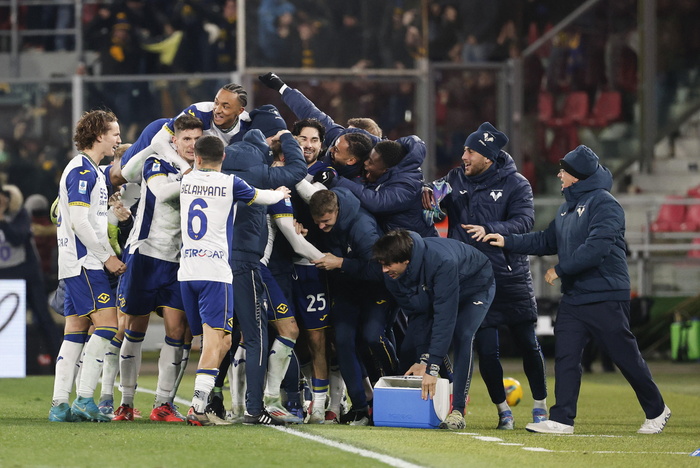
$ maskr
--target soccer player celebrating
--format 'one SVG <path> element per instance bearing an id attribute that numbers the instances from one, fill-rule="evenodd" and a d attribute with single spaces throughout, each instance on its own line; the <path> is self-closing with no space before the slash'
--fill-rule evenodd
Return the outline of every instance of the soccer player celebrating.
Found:
<path id="1" fill-rule="evenodd" d="M 225 150 L 222 142 L 214 136 L 206 136 L 199 139 L 195 145 L 195 170 L 183 177 L 180 193 L 182 238 L 183 242 L 178 278 L 181 282 L 182 297 L 193 334 L 203 336 L 202 351 L 196 376 L 192 405 L 187 415 L 187 425 L 203 426 L 228 424 L 213 414 L 205 412 L 209 395 L 213 387 L 220 363 L 224 355 L 230 348 L 233 317 L 233 299 L 232 272 L 229 265 L 233 228 L 237 201 L 266 205 L 274 204 L 285 198 L 289 198 L 290 191 L 285 187 L 279 187 L 275 190 L 260 190 L 253 188 L 237 176 L 220 173 Z"/>
<path id="2" fill-rule="evenodd" d="M 66 422 L 81 420 L 110 421 L 110 417 L 100 412 L 93 398 L 102 368 L 104 356 L 117 330 L 117 321 L 115 301 L 105 269 L 116 275 L 124 274 L 126 267 L 115 254 L 109 243 L 107 231 L 108 198 L 105 177 L 97 165 L 103 158 L 113 156 L 115 149 L 121 142 L 119 125 L 115 115 L 110 111 L 94 110 L 84 114 L 77 124 L 73 139 L 79 152 L 67 165 L 61 177 L 59 188 L 58 250 L 59 278 L 65 281 L 66 293 L 64 314 L 66 318 L 64 340 L 57 359 L 53 401 L 49 416 L 49 421 Z M 68 401 L 78 360 L 84 352 L 82 369 L 77 390 L 77 398 L 69 408 Z M 85 344 L 91 322 L 96 330 Z"/>

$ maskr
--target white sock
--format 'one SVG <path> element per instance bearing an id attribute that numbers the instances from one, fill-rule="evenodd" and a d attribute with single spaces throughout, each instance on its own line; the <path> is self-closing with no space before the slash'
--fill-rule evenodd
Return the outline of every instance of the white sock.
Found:
<path id="1" fill-rule="evenodd" d="M 59 351 L 55 366 L 55 376 L 52 406 L 56 406 L 62 403 L 68 403 L 73 386 L 75 376 L 77 372 L 80 358 L 84 344 L 70 341 L 64 340 Z"/>
<path id="2" fill-rule="evenodd" d="M 195 380 L 194 393 L 191 406 L 195 408 L 195 412 L 202 413 L 205 411 L 207 404 L 209 395 L 214 387 L 216 376 L 209 374 L 197 372 Z"/>
<path id="3" fill-rule="evenodd" d="M 542 409 L 547 410 L 547 406 L 546 399 L 542 399 L 544 400 L 534 400 L 533 409 Z"/>
<path id="4" fill-rule="evenodd" d="M 128 405 L 133 408 L 134 397 L 136 391 L 137 379 L 140 367 L 142 356 L 142 341 L 131 341 L 125 338 L 120 351 L 120 387 L 122 394 L 121 405 Z"/>
<path id="5" fill-rule="evenodd" d="M 102 371 L 104 358 L 110 344 L 110 340 L 104 338 L 94 333 L 84 347 L 84 357 L 79 386 L 77 391 L 78 397 L 93 397 L 98 382 Z"/>
<path id="6" fill-rule="evenodd" d="M 363 380 L 363 385 L 365 393 L 366 399 L 369 403 L 373 398 L 373 388 L 371 383 L 369 379 L 369 377 L 364 377 Z"/>
<path id="7" fill-rule="evenodd" d="M 100 402 L 107 399 L 113 399 L 113 390 L 116 377 L 119 370 L 119 354 L 120 348 L 114 346 L 113 340 L 108 347 L 104 360 L 104 364 L 102 373 Z"/>
<path id="8" fill-rule="evenodd" d="M 229 368 L 228 374 L 231 397 L 231 409 L 237 415 L 240 411 L 241 416 L 245 410 L 246 377 L 245 376 L 245 358 L 246 354 L 244 346 L 239 346 L 236 351 L 233 361 Z"/>
<path id="9" fill-rule="evenodd" d="M 329 410 L 340 416 L 340 408 L 343 397 L 345 393 L 345 384 L 343 380 L 338 367 L 336 366 L 331 367 L 329 376 L 330 384 L 329 390 L 330 396 L 330 403 Z"/>
<path id="10" fill-rule="evenodd" d="M 313 392 L 313 406 L 314 410 L 319 411 L 318 408 L 322 408 L 319 410 L 325 412 L 325 408 L 327 397 L 327 392 Z"/>
<path id="11" fill-rule="evenodd" d="M 183 346 L 173 346 L 166 343 L 161 349 L 158 365 L 159 370 L 155 400 L 155 408 L 165 403 L 172 403 L 171 396 L 176 381 L 179 373 L 177 369 L 181 366 Z"/>
<path id="12" fill-rule="evenodd" d="M 173 402 L 180 384 L 184 375 L 185 371 L 187 367 L 191 350 L 191 346 L 186 344 L 183 348 L 181 363 L 178 367 L 178 374 L 172 391 L 170 395 L 170 402 Z"/>
<path id="13" fill-rule="evenodd" d="M 280 397 L 280 386 L 285 375 L 293 354 L 293 346 L 290 347 L 287 343 L 295 344 L 295 340 L 287 337 L 277 337 L 274 342 L 270 350 L 268 361 L 268 366 L 265 391 L 265 396 Z"/>
<path id="14" fill-rule="evenodd" d="M 499 414 L 505 411 L 507 411 L 511 410 L 507 402 L 505 400 L 501 403 L 496 405 Z"/>

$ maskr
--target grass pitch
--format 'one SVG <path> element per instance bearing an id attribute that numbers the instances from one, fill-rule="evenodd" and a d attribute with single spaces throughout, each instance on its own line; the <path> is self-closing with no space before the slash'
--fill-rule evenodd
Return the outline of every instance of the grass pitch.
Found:
<path id="1" fill-rule="evenodd" d="M 25 379 L 0 379 L 0 466 L 115 466 L 153 467 L 206 466 L 257 466 L 350 467 L 354 466 L 445 467 L 559 467 L 700 466 L 700 457 L 689 456 L 700 444 L 700 364 L 673 364 L 665 362 L 651 362 L 652 373 L 673 413 L 665 432 L 657 435 L 642 435 L 635 433 L 645 418 L 632 391 L 620 374 L 584 374 L 575 434 L 571 436 L 530 434 L 523 427 L 530 420 L 531 398 L 526 388 L 524 400 L 513 410 L 516 426 L 514 431 L 496 431 L 497 415 L 479 375 L 475 372 L 465 431 L 453 432 L 437 430 L 338 426 L 292 426 L 285 430 L 237 425 L 226 427 L 188 427 L 183 424 L 155 423 L 148 420 L 153 397 L 145 392 L 137 395 L 136 406 L 144 412 L 144 418 L 133 423 L 49 423 L 47 419 L 53 384 L 52 377 L 29 377 Z M 504 366 L 507 374 L 527 384 L 517 361 L 507 361 Z M 190 373 L 181 384 L 179 397 L 189 402 L 194 380 Z M 155 388 L 155 376 L 143 374 L 138 381 L 141 388 Z M 554 402 L 552 373 L 550 369 L 550 405 Z"/>

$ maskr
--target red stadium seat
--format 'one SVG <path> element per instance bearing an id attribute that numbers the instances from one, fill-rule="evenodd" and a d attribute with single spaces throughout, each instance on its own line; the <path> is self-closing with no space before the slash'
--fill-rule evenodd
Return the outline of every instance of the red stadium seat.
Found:
<path id="1" fill-rule="evenodd" d="M 693 245 L 697 245 L 697 248 L 689 250 L 688 253 L 688 257 L 691 258 L 700 258 L 700 238 L 694 238 L 692 242 Z"/>
<path id="2" fill-rule="evenodd" d="M 566 153 L 579 145 L 578 126 L 587 116 L 589 111 L 589 101 L 587 93 L 580 91 L 574 91 L 567 94 L 564 100 L 563 106 L 560 112 L 555 112 L 555 115 L 548 119 L 542 120 L 545 126 L 554 130 L 554 137 L 552 143 L 547 151 L 547 158 L 551 163 L 556 164 Z"/>
<path id="3" fill-rule="evenodd" d="M 688 189 L 686 196 L 690 198 L 700 198 L 700 185 Z"/>
<path id="4" fill-rule="evenodd" d="M 680 226 L 681 231 L 689 232 L 700 231 L 700 204 L 696 204 L 687 206 L 687 207 L 684 219 Z"/>
<path id="5" fill-rule="evenodd" d="M 622 112 L 622 102 L 620 93 L 615 91 L 602 91 L 598 95 L 590 115 L 583 119 L 581 124 L 588 127 L 602 128 L 619 119 Z"/>
<path id="6" fill-rule="evenodd" d="M 660 208 L 656 220 L 651 224 L 650 228 L 651 232 L 672 232 L 681 230 L 681 224 L 684 222 L 686 214 L 686 205 L 672 204 L 663 204 Z M 682 196 L 667 196 L 666 200 L 676 200 L 685 199 Z"/>

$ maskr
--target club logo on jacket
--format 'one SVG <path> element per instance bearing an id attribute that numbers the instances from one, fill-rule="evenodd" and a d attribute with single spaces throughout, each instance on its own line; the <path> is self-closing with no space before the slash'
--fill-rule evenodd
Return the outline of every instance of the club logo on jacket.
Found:
<path id="1" fill-rule="evenodd" d="M 496 201 L 500 198 L 502 197 L 502 190 L 492 190 L 490 194 L 494 201 Z"/>
<path id="2" fill-rule="evenodd" d="M 580 217 L 582 216 L 586 208 L 585 209 L 585 205 L 579 205 L 576 209 L 576 211 Z"/>

